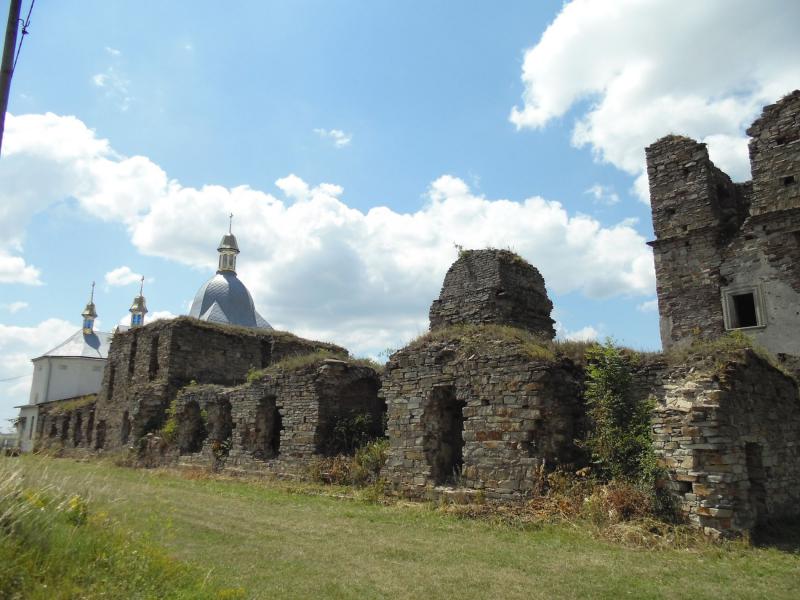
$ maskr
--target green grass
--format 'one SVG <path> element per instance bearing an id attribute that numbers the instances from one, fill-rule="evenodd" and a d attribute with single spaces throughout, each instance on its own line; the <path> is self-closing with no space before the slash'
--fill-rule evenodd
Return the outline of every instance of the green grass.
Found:
<path id="1" fill-rule="evenodd" d="M 244 588 L 247 598 L 577 598 L 796 598 L 800 556 L 791 552 L 747 547 L 743 544 L 710 545 L 693 550 L 654 550 L 632 549 L 596 538 L 587 526 L 543 525 L 527 529 L 450 516 L 425 505 L 402 503 L 390 506 L 312 494 L 313 488 L 283 484 L 182 477 L 168 471 L 124 469 L 96 462 L 27 457 L 1 460 L 22 470 L 27 485 L 34 486 L 44 482 L 66 494 L 79 494 L 89 500 L 90 514 L 105 512 L 124 527 L 136 530 L 152 551 L 184 562 L 211 581 L 231 589 Z"/>

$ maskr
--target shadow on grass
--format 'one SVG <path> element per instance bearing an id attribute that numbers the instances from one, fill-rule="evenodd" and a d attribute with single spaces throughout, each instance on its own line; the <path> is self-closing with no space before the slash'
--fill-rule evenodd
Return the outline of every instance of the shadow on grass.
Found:
<path id="1" fill-rule="evenodd" d="M 761 525 L 754 531 L 751 538 L 754 546 L 765 548 L 773 548 L 781 551 L 793 553 L 800 553 L 800 517 L 796 518 L 777 520 Z"/>

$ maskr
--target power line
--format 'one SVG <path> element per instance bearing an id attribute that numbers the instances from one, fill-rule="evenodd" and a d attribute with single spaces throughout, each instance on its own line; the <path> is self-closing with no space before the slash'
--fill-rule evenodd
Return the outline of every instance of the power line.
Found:
<path id="1" fill-rule="evenodd" d="M 16 64 L 20 54 L 22 45 L 26 35 L 29 33 L 28 28 L 30 24 L 30 20 L 32 11 L 36 0 L 31 0 L 28 13 L 24 22 L 22 19 L 18 20 L 22 23 L 21 35 L 15 56 L 13 63 L 12 70 L 12 74 L 16 67 Z"/>
<path id="2" fill-rule="evenodd" d="M 22 376 L 18 376 L 9 378 L 0 379 L 0 382 L 6 382 L 20 379 L 28 376 L 26 375 L 20 375 Z"/>

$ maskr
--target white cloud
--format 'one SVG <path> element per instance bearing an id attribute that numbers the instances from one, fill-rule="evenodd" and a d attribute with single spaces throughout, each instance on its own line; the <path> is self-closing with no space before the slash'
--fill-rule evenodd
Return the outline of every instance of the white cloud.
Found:
<path id="1" fill-rule="evenodd" d="M 564 334 L 564 338 L 572 341 L 589 341 L 598 339 L 599 334 L 598 330 L 591 326 L 587 326 L 575 331 L 566 331 Z"/>
<path id="2" fill-rule="evenodd" d="M 658 300 L 654 298 L 654 299 L 649 300 L 637 305 L 637 310 L 647 313 L 654 312 L 658 312 Z"/>
<path id="3" fill-rule="evenodd" d="M 127 266 L 121 266 L 105 274 L 104 278 L 107 285 L 112 286 L 124 286 L 132 284 L 139 284 L 143 275 L 134 272 Z"/>
<path id="4" fill-rule="evenodd" d="M 112 56 L 117 57 L 121 55 L 121 51 L 112 47 L 107 46 L 106 45 L 105 50 L 108 54 Z"/>
<path id="5" fill-rule="evenodd" d="M 535 196 L 514 200 L 478 195 L 460 178 L 444 174 L 429 185 L 424 206 L 412 213 L 400 213 L 384 206 L 364 212 L 348 207 L 342 187 L 328 183 L 310 185 L 294 174 L 276 181 L 279 197 L 244 186 L 232 188 L 210 185 L 199 188 L 181 186 L 147 158 L 120 156 L 75 118 L 50 115 L 9 116 L 9 152 L 0 167 L 14 170 L 16 187 L 0 186 L 0 206 L 11 205 L 24 222 L 30 215 L 26 202 L 32 197 L 40 203 L 37 208 L 71 195 L 85 211 L 97 217 L 125 223 L 133 244 L 144 254 L 159 256 L 210 271 L 216 266 L 215 244 L 227 226 L 227 213 L 235 213 L 234 228 L 242 250 L 238 263 L 239 274 L 252 292 L 262 315 L 277 327 L 288 328 L 300 334 L 336 341 L 362 354 L 397 346 L 427 328 L 427 309 L 438 293 L 447 268 L 456 256 L 454 242 L 467 248 L 512 247 L 541 270 L 551 293 L 578 293 L 591 298 L 654 294 L 654 276 L 651 250 L 628 220 L 607 227 L 589 216 L 569 213 L 559 202 Z"/>
<path id="6" fill-rule="evenodd" d="M 18 312 L 24 309 L 29 307 L 29 303 L 22 301 L 16 301 L 9 303 L 0 305 L 0 308 L 4 309 L 13 314 Z"/>
<path id="7" fill-rule="evenodd" d="M 113 67 L 108 67 L 104 72 L 95 74 L 91 78 L 92 83 L 97 87 L 103 89 L 106 98 L 116 103 L 120 111 L 125 112 L 130 108 L 132 98 L 129 91 L 130 81 L 116 69 Z"/>
<path id="8" fill-rule="evenodd" d="M 575 0 L 566 4 L 535 46 L 526 52 L 523 67 L 524 105 L 513 108 L 509 119 L 518 127 L 540 128 L 576 107 L 578 114 L 572 136 L 573 145 L 590 147 L 598 160 L 610 163 L 638 178 L 633 188 L 643 200 L 648 199 L 643 148 L 667 133 L 683 134 L 708 143 L 712 159 L 738 181 L 750 178 L 744 131 L 764 106 L 800 85 L 800 39 L 795 28 L 800 19 L 800 3 L 781 0 L 705 0 L 701 2 L 676 2 L 669 0 Z"/>
<path id="9" fill-rule="evenodd" d="M 0 428 L 9 429 L 8 419 L 16 418 L 18 411 L 14 406 L 28 403 L 32 373 L 32 365 L 30 360 L 53 348 L 65 340 L 77 330 L 79 326 L 60 319 L 48 319 L 32 327 L 22 327 L 0 324 L 0 355 L 3 359 L 0 363 L 0 379 L 11 380 L 0 383 Z"/>
<path id="10" fill-rule="evenodd" d="M 17 283 L 29 285 L 42 285 L 40 278 L 40 272 L 37 268 L 27 264 L 23 258 L 18 256 L 12 256 L 5 253 L 0 248 L 0 283 Z"/>
<path id="11" fill-rule="evenodd" d="M 620 199 L 618 195 L 612 187 L 599 184 L 594 184 L 583 193 L 591 195 L 595 203 L 611 206 L 619 203 Z"/>
<path id="12" fill-rule="evenodd" d="M 330 139 L 336 148 L 341 148 L 349 145 L 352 139 L 352 134 L 350 134 L 338 129 L 332 129 L 328 130 L 317 128 L 312 131 L 323 139 Z"/>

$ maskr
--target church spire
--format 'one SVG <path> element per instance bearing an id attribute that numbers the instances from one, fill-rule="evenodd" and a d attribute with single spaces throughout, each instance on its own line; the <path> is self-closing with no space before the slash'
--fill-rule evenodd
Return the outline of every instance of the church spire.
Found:
<path id="1" fill-rule="evenodd" d="M 93 301 L 93 296 L 95 285 L 94 280 L 91 285 L 90 299 L 81 315 L 83 318 L 83 331 L 84 335 L 89 335 L 93 333 L 94 322 L 97 316 L 95 305 Z"/>
<path id="2" fill-rule="evenodd" d="M 239 253 L 238 243 L 235 237 L 232 233 L 232 224 L 233 214 L 229 214 L 229 233 L 224 235 L 219 245 L 218 250 L 219 254 L 218 273 L 227 272 L 231 272 L 235 274 L 236 270 L 236 257 Z"/>
<path id="3" fill-rule="evenodd" d="M 141 277 L 139 295 L 135 297 L 129 310 L 131 314 L 131 328 L 139 327 L 143 325 L 145 316 L 148 311 L 146 305 L 145 298 L 143 295 L 143 290 L 144 276 Z"/>

